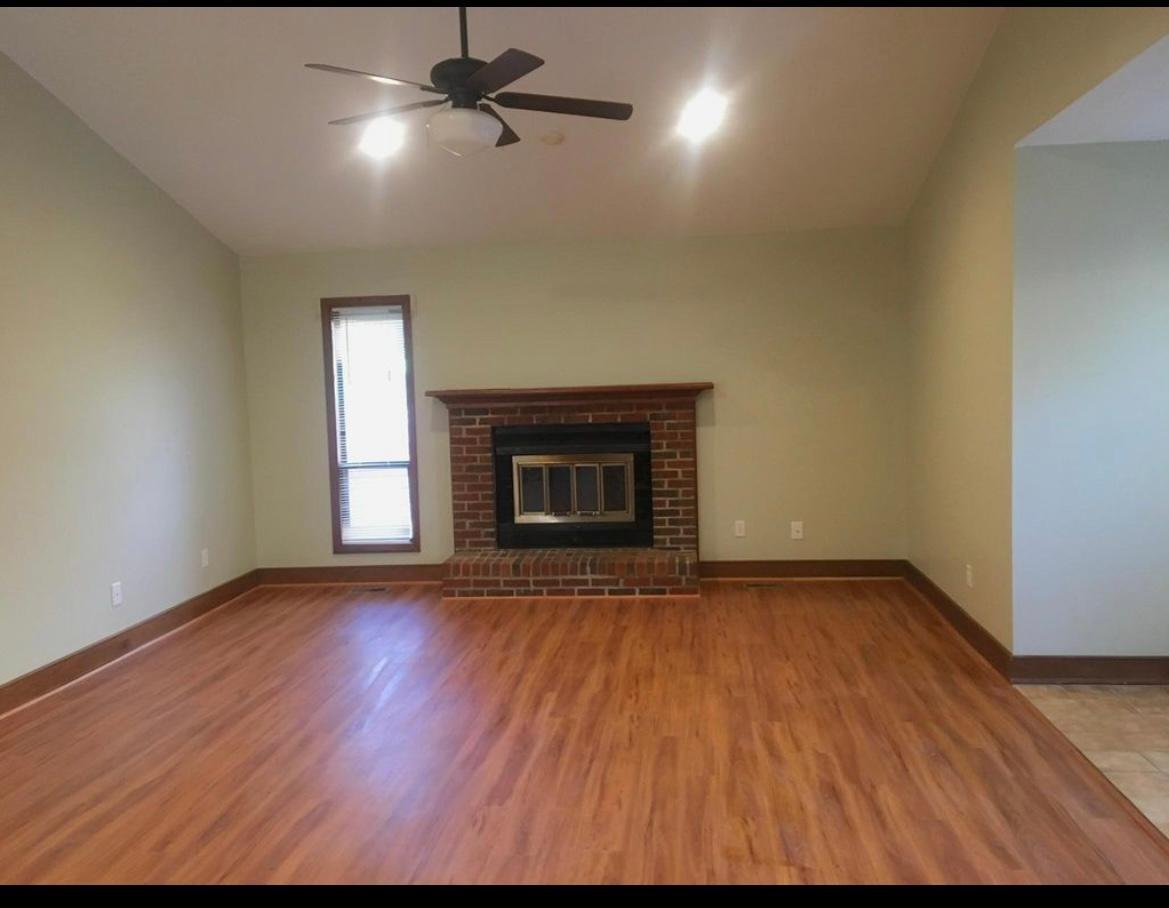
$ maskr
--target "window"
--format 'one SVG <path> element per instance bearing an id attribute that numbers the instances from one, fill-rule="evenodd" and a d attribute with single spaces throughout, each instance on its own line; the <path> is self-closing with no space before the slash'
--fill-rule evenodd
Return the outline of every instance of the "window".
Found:
<path id="1" fill-rule="evenodd" d="M 334 552 L 419 551 L 416 441 L 414 429 L 409 297 L 403 296 L 322 299 L 322 312 L 325 354 Z"/>

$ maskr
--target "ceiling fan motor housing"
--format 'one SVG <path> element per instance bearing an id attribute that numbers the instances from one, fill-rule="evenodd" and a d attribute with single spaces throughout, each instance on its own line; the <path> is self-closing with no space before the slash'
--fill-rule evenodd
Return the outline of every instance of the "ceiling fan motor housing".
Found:
<path id="1" fill-rule="evenodd" d="M 481 96 L 479 92 L 472 89 L 467 89 L 463 87 L 471 75 L 486 65 L 485 61 L 469 57 L 458 57 L 444 60 L 436 64 L 430 71 L 431 84 L 449 94 L 453 107 L 475 108 Z"/>

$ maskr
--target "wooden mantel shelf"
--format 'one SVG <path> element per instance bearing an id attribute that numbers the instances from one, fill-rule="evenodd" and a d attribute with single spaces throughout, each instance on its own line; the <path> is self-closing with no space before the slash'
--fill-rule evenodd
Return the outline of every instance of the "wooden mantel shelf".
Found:
<path id="1" fill-rule="evenodd" d="M 495 388 L 427 390 L 426 395 L 440 400 L 449 405 L 455 404 L 460 405 L 565 401 L 638 399 L 658 397 L 693 397 L 714 387 L 713 382 L 687 382 L 624 385 L 529 388 Z"/>

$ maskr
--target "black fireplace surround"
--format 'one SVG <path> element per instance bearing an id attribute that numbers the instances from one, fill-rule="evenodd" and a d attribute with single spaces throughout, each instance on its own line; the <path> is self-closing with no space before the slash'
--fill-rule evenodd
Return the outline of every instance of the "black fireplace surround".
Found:
<path id="1" fill-rule="evenodd" d="M 588 424 L 499 426 L 493 428 L 492 442 L 494 460 L 497 545 L 501 548 L 653 547 L 653 512 L 650 449 L 650 428 L 648 423 L 587 423 Z M 632 454 L 634 519 L 620 522 L 602 520 L 536 523 L 517 522 L 513 457 L 523 455 L 592 455 L 596 454 Z"/>

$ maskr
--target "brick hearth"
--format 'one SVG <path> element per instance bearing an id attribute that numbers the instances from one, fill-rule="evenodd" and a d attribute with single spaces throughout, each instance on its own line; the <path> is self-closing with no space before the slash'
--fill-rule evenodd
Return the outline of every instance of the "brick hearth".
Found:
<path id="1" fill-rule="evenodd" d="M 450 451 L 455 553 L 447 563 L 443 595 L 465 597 L 532 595 L 680 595 L 697 593 L 697 479 L 695 417 L 695 395 L 713 385 L 696 383 L 580 388 L 516 389 L 484 389 L 426 392 L 448 404 L 450 420 Z M 493 426 L 586 423 L 641 422 L 650 425 L 653 514 L 653 549 L 498 549 L 496 540 L 494 472 L 491 430 Z"/>
<path id="2" fill-rule="evenodd" d="M 445 565 L 443 595 L 449 597 L 692 595 L 697 591 L 698 573 L 697 553 L 693 551 L 650 549 L 577 549 L 484 550 L 456 553 Z"/>

